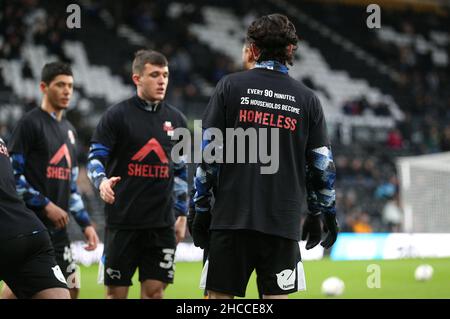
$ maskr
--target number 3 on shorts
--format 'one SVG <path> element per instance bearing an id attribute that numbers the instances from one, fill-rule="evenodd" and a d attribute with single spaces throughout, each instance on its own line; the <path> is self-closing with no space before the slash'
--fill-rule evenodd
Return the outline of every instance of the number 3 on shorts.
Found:
<path id="1" fill-rule="evenodd" d="M 173 265 L 175 250 L 173 249 L 163 249 L 162 252 L 164 255 L 163 260 L 166 262 L 160 262 L 160 267 L 164 269 L 171 269 Z"/>

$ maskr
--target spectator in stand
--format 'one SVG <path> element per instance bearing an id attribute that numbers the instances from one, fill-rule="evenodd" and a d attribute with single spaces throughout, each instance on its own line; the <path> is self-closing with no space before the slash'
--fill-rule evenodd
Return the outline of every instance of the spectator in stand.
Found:
<path id="1" fill-rule="evenodd" d="M 349 115 L 360 115 L 361 113 L 360 107 L 357 101 L 355 101 L 351 100 L 353 101 L 348 101 L 344 104 L 342 109 L 344 114 Z"/>
<path id="2" fill-rule="evenodd" d="M 391 130 L 388 136 L 387 143 L 387 145 L 390 149 L 395 150 L 399 150 L 403 148 L 403 138 L 399 130 L 400 129 L 394 128 L 395 129 Z"/>
<path id="3" fill-rule="evenodd" d="M 450 125 L 447 125 L 445 129 L 441 138 L 440 145 L 441 151 L 446 152 L 450 151 Z"/>
<path id="4" fill-rule="evenodd" d="M 368 213 L 364 211 L 360 211 L 362 212 L 357 213 L 355 220 L 352 226 L 353 232 L 358 233 L 372 233 L 373 231 L 372 227 L 370 224 L 370 217 Z"/>
<path id="5" fill-rule="evenodd" d="M 375 162 L 372 158 L 369 158 L 365 160 L 363 166 L 363 174 L 365 178 L 372 181 L 377 177 L 378 173 L 376 169 Z"/>
<path id="6" fill-rule="evenodd" d="M 389 178 L 389 181 L 379 185 L 375 191 L 375 198 L 380 199 L 388 199 L 394 197 L 397 192 L 398 192 L 398 180 L 397 176 L 394 175 Z"/>
<path id="7" fill-rule="evenodd" d="M 338 155 L 340 156 L 336 156 L 336 167 L 339 174 L 337 174 L 336 178 L 339 182 L 339 180 L 347 178 L 350 173 L 349 162 L 348 158 L 347 157 L 343 155 Z"/>
<path id="8" fill-rule="evenodd" d="M 356 182 L 359 182 L 363 180 L 364 179 L 363 170 L 363 161 L 359 158 L 354 158 L 351 163 L 351 168 L 350 166 L 352 177 L 351 175 L 352 179 Z"/>
<path id="9" fill-rule="evenodd" d="M 391 197 L 390 197 L 383 208 L 382 213 L 382 221 L 387 227 L 389 232 L 398 232 L 401 230 L 401 226 L 403 215 L 399 202 L 399 197 L 397 192 Z"/>
<path id="10" fill-rule="evenodd" d="M 426 143 L 427 149 L 427 153 L 436 153 L 440 151 L 440 144 L 441 136 L 440 138 L 438 127 L 434 124 L 429 130 L 427 136 Z"/>

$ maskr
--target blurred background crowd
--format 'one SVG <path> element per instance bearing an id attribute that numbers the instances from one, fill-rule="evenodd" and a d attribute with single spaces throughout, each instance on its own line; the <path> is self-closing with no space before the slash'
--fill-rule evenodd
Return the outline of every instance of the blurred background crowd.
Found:
<path id="1" fill-rule="evenodd" d="M 225 75 L 242 69 L 240 56 L 246 28 L 254 18 L 264 14 L 279 12 L 288 15 L 296 25 L 300 39 L 296 61 L 291 74 L 318 93 L 324 107 L 329 126 L 337 170 L 336 184 L 338 216 L 342 230 L 350 232 L 393 232 L 402 230 L 403 211 L 399 199 L 396 157 L 450 151 L 450 8 L 436 1 L 379 1 L 381 8 L 381 29 L 369 29 L 366 25 L 368 1 L 297 1 L 293 4 L 280 0 L 249 1 L 245 0 L 221 0 L 180 2 L 159 0 L 151 1 L 130 0 L 126 1 L 89 0 L 81 1 L 3 0 L 0 18 L 0 137 L 7 141 L 10 133 L 23 114 L 40 103 L 38 88 L 40 69 L 47 60 L 57 59 L 72 63 L 75 71 L 75 93 L 72 105 L 67 115 L 77 129 L 79 137 L 79 158 L 82 168 L 79 184 L 92 215 L 99 226 L 103 223 L 102 207 L 84 172 L 88 143 L 98 119 L 107 107 L 134 93 L 130 73 L 134 51 L 144 47 L 159 50 L 168 57 L 170 65 L 170 82 L 167 100 L 186 114 L 192 128 L 193 119 L 200 119 L 214 85 Z M 77 2 L 81 8 L 81 29 L 69 29 L 66 25 L 67 5 Z M 344 75 L 350 84 L 346 90 L 332 88 L 333 77 Z M 352 83 L 364 83 L 354 89 Z"/>

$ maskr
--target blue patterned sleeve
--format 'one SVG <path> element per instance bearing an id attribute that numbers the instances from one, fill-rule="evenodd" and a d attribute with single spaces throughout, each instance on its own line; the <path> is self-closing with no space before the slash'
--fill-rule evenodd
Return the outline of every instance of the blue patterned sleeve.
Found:
<path id="1" fill-rule="evenodd" d="M 175 205 L 174 205 L 176 217 L 183 216 L 187 216 L 188 206 L 188 198 L 187 167 L 186 163 L 184 160 L 179 163 L 175 164 L 174 171 L 174 182 L 173 195 L 175 199 Z"/>
<path id="2" fill-rule="evenodd" d="M 213 192 L 213 186 L 216 184 L 219 172 L 219 163 L 208 163 L 204 162 L 198 165 L 195 174 L 194 178 L 194 182 L 195 192 L 193 200 L 195 207 L 195 212 L 208 212 L 211 208 L 211 200 Z M 211 141 L 204 130 L 202 145 L 202 152 Z"/>
<path id="3" fill-rule="evenodd" d="M 77 182 L 79 171 L 78 167 L 73 167 L 72 170 L 71 189 L 71 193 L 69 201 L 69 210 L 72 215 L 77 223 L 81 228 L 84 231 L 85 228 L 91 225 L 90 217 L 85 207 L 81 196 L 78 191 Z"/>
<path id="4" fill-rule="evenodd" d="M 309 211 L 313 214 L 323 213 L 336 214 L 335 203 L 336 198 L 334 184 L 335 183 L 336 171 L 331 148 L 325 146 L 313 149 L 307 152 L 307 202 Z"/>
<path id="5" fill-rule="evenodd" d="M 188 215 L 190 214 L 191 210 L 195 210 L 195 206 L 194 199 L 196 191 L 195 184 L 195 177 L 194 175 L 193 182 L 193 186 L 192 186 L 189 198 L 189 206 Z"/>
<path id="6" fill-rule="evenodd" d="M 106 177 L 105 167 L 110 155 L 110 149 L 104 145 L 99 143 L 92 143 L 89 151 L 87 168 L 88 172 L 88 177 L 93 185 L 94 185 L 96 189 L 99 189 L 100 184 Z"/>
<path id="7" fill-rule="evenodd" d="M 16 189 L 18 194 L 25 202 L 28 206 L 34 208 L 39 209 L 43 208 L 51 201 L 30 185 L 25 177 L 24 173 L 25 169 L 25 158 L 22 154 L 16 153 L 11 155 L 11 160 L 13 168 L 14 175 L 16 183 Z"/>

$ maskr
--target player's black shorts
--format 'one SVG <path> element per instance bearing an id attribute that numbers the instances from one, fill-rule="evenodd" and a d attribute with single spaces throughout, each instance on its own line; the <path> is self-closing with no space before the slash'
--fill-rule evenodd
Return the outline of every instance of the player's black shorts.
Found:
<path id="1" fill-rule="evenodd" d="M 76 273 L 77 269 L 76 265 L 74 261 L 70 244 L 70 240 L 68 236 L 67 229 L 64 229 L 56 231 L 50 231 L 50 237 L 55 251 L 55 255 L 57 263 L 60 267 L 63 273 L 70 288 L 80 288 L 80 282 L 78 281 L 78 277 Z"/>
<path id="2" fill-rule="evenodd" d="M 139 281 L 142 282 L 149 279 L 156 280 L 167 283 L 172 283 L 174 276 L 174 260 L 176 244 L 175 231 L 173 227 L 151 229 L 133 230 L 114 229 L 107 228 L 105 233 L 104 264 L 104 284 L 108 286 L 132 286 L 132 278 L 137 268 L 139 268 Z"/>
<path id="3" fill-rule="evenodd" d="M 244 297 L 248 281 L 255 268 L 262 295 L 281 295 L 288 294 L 305 289 L 305 281 L 299 246 L 296 241 L 251 230 L 216 230 L 211 232 L 211 237 L 208 260 L 203 269 L 201 287 L 213 291 L 237 296 Z"/>
<path id="4" fill-rule="evenodd" d="M 30 298 L 42 290 L 53 288 L 67 288 L 65 279 L 59 267 L 56 262 L 53 248 L 47 231 L 41 231 L 41 232 L 4 241 L 0 245 L 0 280 L 4 280 L 15 295 L 19 298 Z"/>

